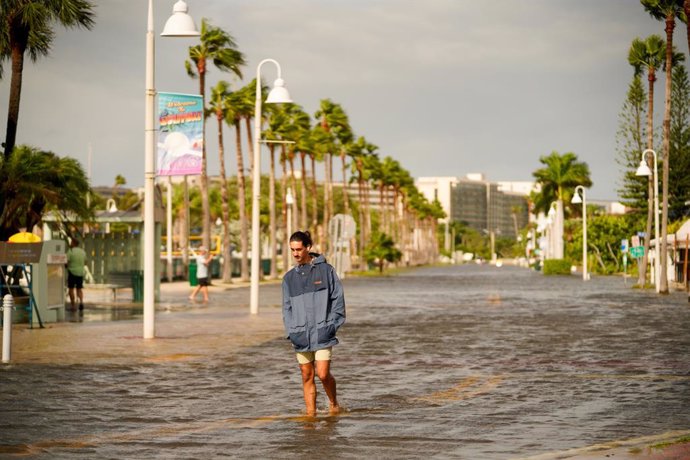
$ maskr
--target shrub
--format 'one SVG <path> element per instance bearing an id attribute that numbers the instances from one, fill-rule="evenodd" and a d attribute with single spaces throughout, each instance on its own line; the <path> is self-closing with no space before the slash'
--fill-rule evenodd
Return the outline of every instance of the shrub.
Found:
<path id="1" fill-rule="evenodd" d="M 563 259 L 548 259 L 544 261 L 543 270 L 544 275 L 571 275 L 571 265 L 570 261 Z"/>

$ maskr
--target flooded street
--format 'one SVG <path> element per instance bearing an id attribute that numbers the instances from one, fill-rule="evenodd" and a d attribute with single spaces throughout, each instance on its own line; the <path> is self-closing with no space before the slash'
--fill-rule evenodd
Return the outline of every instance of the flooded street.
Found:
<path id="1" fill-rule="evenodd" d="M 0 367 L 0 458 L 147 458 L 151 459 L 232 457 L 239 458 L 430 458 L 502 459 L 530 456 L 690 428 L 690 310 L 685 293 L 675 292 L 668 296 L 634 290 L 619 277 L 596 277 L 585 284 L 579 277 L 549 277 L 522 268 L 467 265 L 418 269 L 390 277 L 345 279 L 348 321 L 338 335 L 342 343 L 335 348 L 332 368 L 344 414 L 328 417 L 326 397 L 318 381 L 320 415 L 314 420 L 304 418 L 300 374 L 291 348 L 278 328 L 273 337 L 240 349 L 225 348 L 221 333 L 195 339 L 205 352 L 159 362 L 16 363 Z M 225 301 L 234 308 L 227 320 L 248 316 L 248 289 L 235 289 L 217 297 L 207 314 L 215 314 Z M 262 314 L 276 316 L 280 307 L 280 284 L 262 286 Z M 131 348 L 142 347 L 142 340 L 131 340 Z"/>

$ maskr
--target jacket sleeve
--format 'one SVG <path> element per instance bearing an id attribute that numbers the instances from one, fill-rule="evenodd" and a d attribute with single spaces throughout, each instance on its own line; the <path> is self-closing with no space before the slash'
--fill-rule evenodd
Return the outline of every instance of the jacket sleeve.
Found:
<path id="1" fill-rule="evenodd" d="M 344 292 L 342 284 L 337 275 L 334 268 L 331 267 L 330 274 L 331 278 L 330 282 L 331 290 L 330 296 L 331 302 L 331 310 L 334 316 L 334 323 L 336 330 L 345 323 L 346 315 Z"/>
<path id="2" fill-rule="evenodd" d="M 282 303 L 283 320 L 285 332 L 285 337 L 289 339 L 289 333 L 290 325 L 293 323 L 292 318 L 292 307 L 290 298 L 290 294 L 288 284 L 286 279 L 284 276 L 282 283 L 283 302 Z"/>

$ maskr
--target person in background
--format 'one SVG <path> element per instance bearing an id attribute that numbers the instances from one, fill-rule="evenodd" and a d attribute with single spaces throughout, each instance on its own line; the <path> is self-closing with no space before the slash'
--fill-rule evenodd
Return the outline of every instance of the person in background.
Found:
<path id="1" fill-rule="evenodd" d="M 191 301 L 195 301 L 197 295 L 201 290 L 203 297 L 203 301 L 208 303 L 209 297 L 208 293 L 209 277 L 209 265 L 213 258 L 213 255 L 209 253 L 205 247 L 201 246 L 198 250 L 198 254 L 196 256 L 197 276 L 198 284 L 192 292 L 189 298 Z"/>
<path id="2" fill-rule="evenodd" d="M 83 311 L 83 283 L 85 272 L 86 253 L 83 249 L 79 247 L 79 243 L 76 239 L 72 239 L 67 255 L 68 287 L 68 291 L 71 307 L 71 311 L 76 311 L 75 302 L 75 288 L 76 290 L 76 296 L 79 301 L 79 311 Z"/>
<path id="3" fill-rule="evenodd" d="M 336 381 L 330 371 L 332 347 L 339 343 L 335 333 L 344 323 L 346 318 L 344 292 L 334 267 L 328 264 L 324 256 L 316 253 L 311 253 L 312 240 L 309 232 L 298 231 L 292 234 L 289 241 L 290 249 L 296 265 L 286 273 L 282 281 L 283 301 L 283 320 L 287 338 L 291 340 L 301 372 L 304 398 L 307 416 L 312 417 L 316 415 L 316 387 L 314 381 L 315 374 L 319 377 L 330 403 L 329 413 L 336 414 L 341 411 L 337 400 Z"/>

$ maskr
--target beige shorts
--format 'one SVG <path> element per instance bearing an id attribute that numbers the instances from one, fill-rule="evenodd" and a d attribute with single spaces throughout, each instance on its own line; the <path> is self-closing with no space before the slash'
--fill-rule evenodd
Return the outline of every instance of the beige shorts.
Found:
<path id="1" fill-rule="evenodd" d="M 314 352 L 313 351 L 303 352 L 297 352 L 296 354 L 297 360 L 299 364 L 307 364 L 312 362 L 316 360 L 319 361 L 330 361 L 332 356 L 332 347 L 328 347 L 330 348 L 321 349 Z"/>

